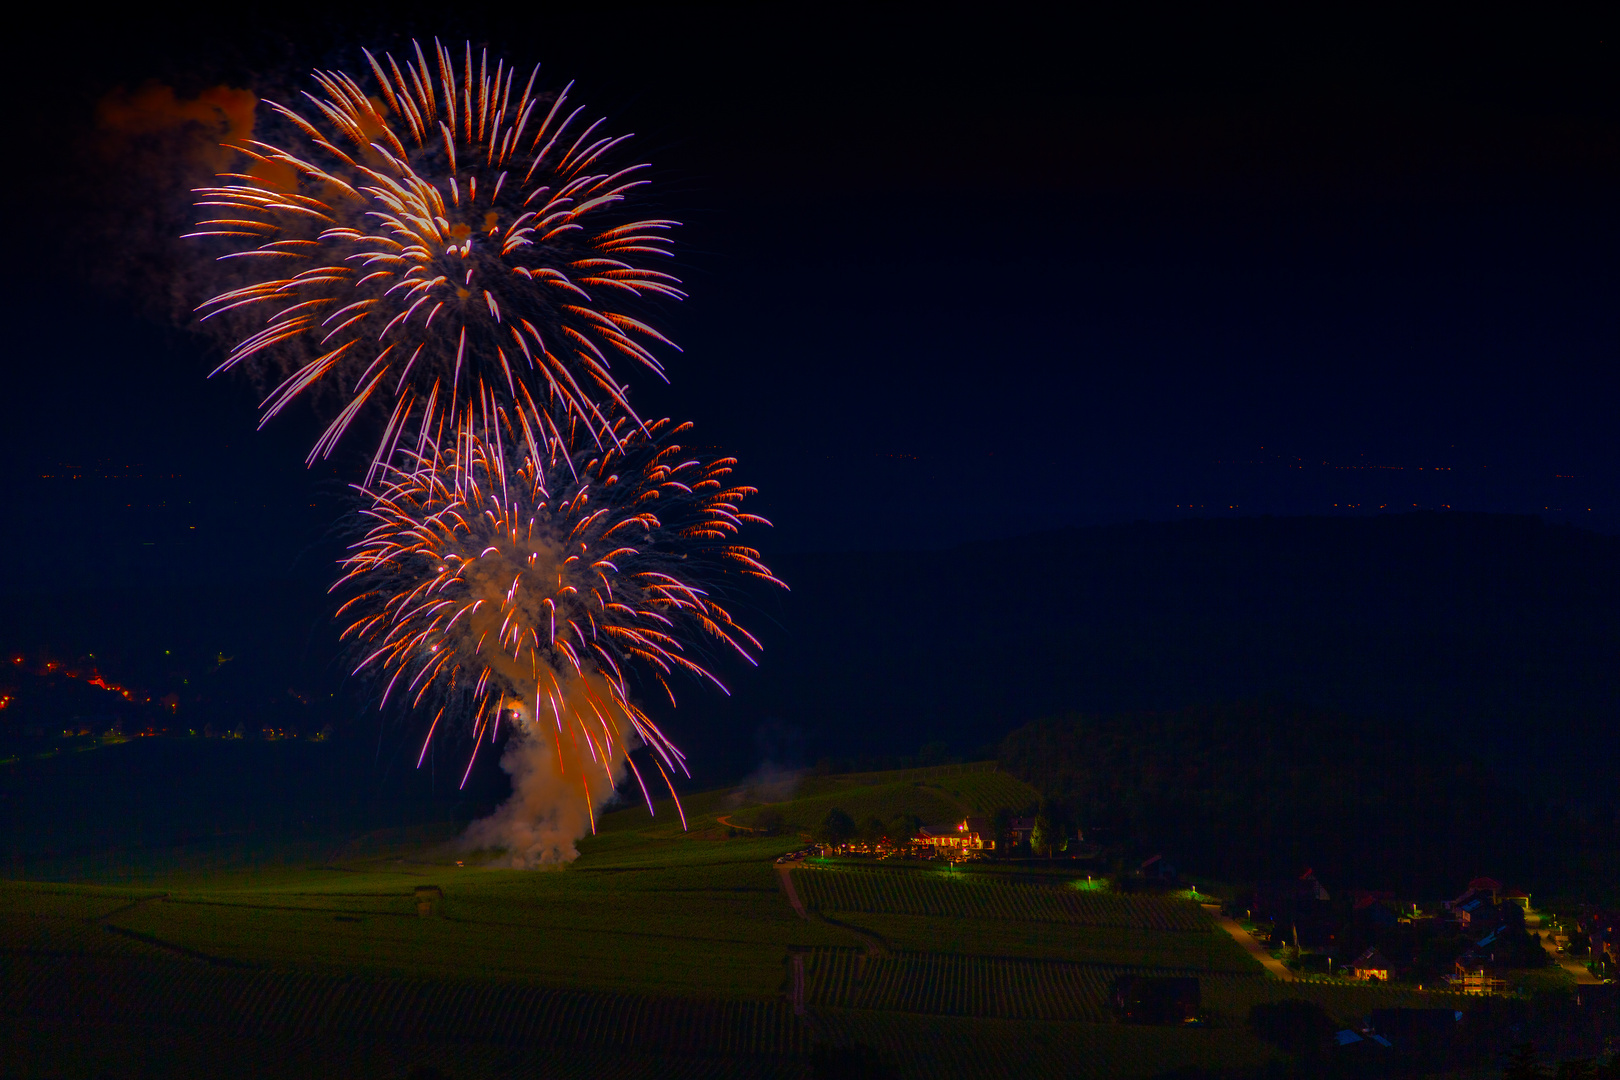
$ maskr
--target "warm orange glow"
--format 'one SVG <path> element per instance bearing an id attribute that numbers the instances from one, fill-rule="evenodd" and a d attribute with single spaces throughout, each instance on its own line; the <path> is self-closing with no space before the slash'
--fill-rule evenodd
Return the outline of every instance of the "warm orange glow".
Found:
<path id="1" fill-rule="evenodd" d="M 42 661 L 35 674 L 41 676 L 56 674 L 73 679 L 81 679 L 88 684 L 119 695 L 129 701 L 135 700 L 132 689 L 105 680 L 93 666 L 88 669 L 88 674 L 82 670 L 74 668 L 64 668 L 59 661 Z M 23 666 L 26 662 L 25 655 L 17 654 L 12 657 L 13 665 Z"/>
<path id="2" fill-rule="evenodd" d="M 214 171 L 226 166 L 235 154 L 219 144 L 226 139 L 250 139 L 253 133 L 257 98 L 251 91 L 223 86 L 209 87 L 193 98 L 179 98 L 171 87 L 151 82 L 133 91 L 121 87 L 104 96 L 96 107 L 97 128 L 104 149 L 116 155 L 122 146 L 151 136 L 180 135 L 186 137 L 185 156 Z"/>

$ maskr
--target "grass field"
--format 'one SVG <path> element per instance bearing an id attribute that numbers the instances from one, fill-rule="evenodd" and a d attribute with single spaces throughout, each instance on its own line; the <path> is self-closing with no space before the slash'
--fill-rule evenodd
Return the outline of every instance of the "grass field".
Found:
<path id="1" fill-rule="evenodd" d="M 795 798 L 777 804 L 791 830 L 778 837 L 727 834 L 760 806 L 745 790 L 700 793 L 684 800 L 687 830 L 671 802 L 609 812 L 568 868 L 534 872 L 484 868 L 448 844 L 456 826 L 431 820 L 334 836 L 314 856 L 304 839 L 251 861 L 158 847 L 105 863 L 92 848 L 52 863 L 62 881 L 0 881 L 0 1034 L 19 1075 L 102 1076 L 135 1059 L 157 1062 L 148 1075 L 398 1077 L 409 1063 L 432 1063 L 450 1076 L 808 1077 L 810 1047 L 819 1040 L 860 1041 L 878 1048 L 903 1077 L 1145 1076 L 1181 1065 L 1245 1065 L 1271 1053 L 1241 1026 L 1250 1004 L 1290 996 L 1311 997 L 1348 1022 L 1379 1005 L 1430 1000 L 1418 992 L 1271 981 L 1190 901 L 1075 889 L 1063 874 L 976 864 L 949 873 L 930 863 L 796 868 L 790 876 L 811 917 L 799 918 L 783 894 L 775 856 L 801 843 L 790 827 L 815 824 L 834 804 L 853 814 L 950 816 L 1026 804 L 1029 789 L 986 766 L 893 774 L 802 778 Z M 1106 995 L 1121 972 L 1196 973 L 1213 1025 L 1192 1031 L 1124 1027 L 1112 1021 Z M 419 912 L 417 888 L 436 888 L 427 915 Z"/>
<path id="2" fill-rule="evenodd" d="M 1008 882 L 997 876 L 954 873 L 945 868 L 918 872 L 888 871 L 879 865 L 870 870 L 811 869 L 795 873 L 799 891 L 808 906 L 825 910 L 1041 922 L 1161 930 L 1208 930 L 1212 924 L 1198 905 L 1168 898 L 1128 896 L 1080 890 L 1061 885 L 1027 885 Z"/>

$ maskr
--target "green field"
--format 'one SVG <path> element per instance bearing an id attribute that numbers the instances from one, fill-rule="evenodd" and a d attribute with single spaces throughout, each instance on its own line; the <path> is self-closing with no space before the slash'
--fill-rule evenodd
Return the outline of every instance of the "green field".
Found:
<path id="1" fill-rule="evenodd" d="M 1138 897 L 1080 890 L 1064 885 L 1011 883 L 1000 875 L 942 868 L 908 872 L 877 864 L 871 869 L 808 869 L 795 875 L 807 907 L 832 911 L 885 913 L 1128 928 L 1167 931 L 1210 929 L 1209 917 L 1194 903 L 1156 897 Z"/>
<path id="2" fill-rule="evenodd" d="M 976 864 L 948 872 L 932 864 L 811 865 L 787 871 L 810 916 L 802 919 L 789 903 L 775 856 L 802 843 L 795 831 L 837 806 L 855 815 L 945 817 L 1025 804 L 1029 791 L 1017 781 L 986 767 L 804 779 L 797 798 L 776 804 L 790 828 L 782 836 L 727 835 L 763 807 L 729 790 L 685 798 L 686 831 L 670 803 L 610 812 L 568 868 L 532 872 L 484 868 L 449 844 L 455 827 L 445 823 L 374 829 L 327 844 L 324 856 L 282 854 L 250 865 L 197 852 L 120 857 L 121 873 L 96 873 L 111 861 L 83 853 L 60 881 L 0 881 L 0 1034 L 17 1075 L 102 1076 L 133 1060 L 156 1062 L 148 1075 L 391 1077 L 427 1062 L 451 1076 L 808 1077 L 815 1043 L 863 1041 L 907 1077 L 1145 1076 L 1181 1065 L 1247 1065 L 1271 1053 L 1241 1025 L 1250 1004 L 1290 996 L 1311 997 L 1348 1022 L 1379 1005 L 1427 1000 L 1431 994 L 1324 984 L 1281 984 L 1270 979 L 1191 901 L 1077 889 L 1061 874 Z M 1196 973 L 1212 1023 L 1199 1030 L 1138 1029 L 1113 1022 L 1106 997 L 1120 973 Z M 424 915 L 417 890 L 434 887 Z"/>

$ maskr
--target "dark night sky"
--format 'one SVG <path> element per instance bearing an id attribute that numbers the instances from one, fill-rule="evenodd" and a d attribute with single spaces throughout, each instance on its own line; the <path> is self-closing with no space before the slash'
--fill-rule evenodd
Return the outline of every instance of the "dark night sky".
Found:
<path id="1" fill-rule="evenodd" d="M 309 14 L 267 6 L 210 21 L 123 16 L 17 58 L 7 189 L 9 258 L 2 262 L 7 375 L 0 416 L 8 492 L 0 517 L 15 552 L 0 571 L 0 593 L 283 579 L 318 599 L 354 459 L 306 472 L 316 417 L 295 411 L 256 434 L 256 395 L 240 379 L 205 380 L 219 353 L 171 315 L 209 295 L 192 257 L 174 237 L 189 221 L 185 143 L 113 137 L 96 125 L 97 105 L 155 82 L 186 98 L 220 84 L 288 97 L 314 65 L 354 69 L 360 44 L 393 49 L 412 34 L 467 38 L 568 81 L 657 167 L 657 210 L 684 221 L 679 268 L 693 295 L 660 322 L 687 351 L 669 359 L 671 388 L 636 387 L 644 412 L 695 418 L 704 437 L 738 455 L 776 532 L 755 539 L 767 553 L 933 549 L 1064 526 L 1214 516 L 1370 514 L 1413 507 L 1527 513 L 1620 534 L 1620 445 L 1614 436 L 1620 110 L 1612 26 L 1583 21 L 1264 20 L 1240 15 L 1056 22 L 990 8 L 679 14 L 623 8 L 507 15 L 486 6 L 475 12 Z"/>
<path id="2" fill-rule="evenodd" d="M 814 16 L 656 15 L 430 18 L 256 16 L 245 23 L 101 24 L 34 73 L 14 205 L 12 249 L 38 255 L 8 260 L 9 389 L 0 405 L 17 519 L 28 535 L 77 547 L 121 501 L 106 482 L 37 480 L 40 475 L 139 464 L 146 479 L 124 503 L 191 509 L 114 529 L 155 543 L 110 558 L 147 566 L 155 548 L 201 533 L 209 573 L 227 569 L 217 552 L 245 552 L 268 569 L 319 536 L 330 514 L 306 495 L 332 478 L 302 475 L 308 417 L 254 436 L 249 387 L 205 378 L 213 346 L 163 322 L 185 253 L 163 233 L 184 218 L 183 175 L 98 155 L 93 106 L 109 92 L 155 79 L 186 95 L 213 84 L 294 87 L 312 64 L 352 65 L 351 46 L 417 32 L 472 38 L 570 79 L 659 167 L 661 205 L 686 222 L 682 260 L 693 299 L 663 317 L 687 352 L 672 359 L 673 389 L 639 388 L 649 407 L 695 417 L 706 435 L 739 454 L 779 529 L 765 544 L 783 551 L 936 547 L 1061 525 L 1210 514 L 1314 514 L 1416 506 L 1536 512 L 1610 531 L 1620 529 L 1620 458 L 1609 421 L 1616 387 L 1616 181 L 1620 175 L 1613 46 L 1597 23 L 1522 25 L 1147 20 L 1125 25 L 915 11 Z"/>

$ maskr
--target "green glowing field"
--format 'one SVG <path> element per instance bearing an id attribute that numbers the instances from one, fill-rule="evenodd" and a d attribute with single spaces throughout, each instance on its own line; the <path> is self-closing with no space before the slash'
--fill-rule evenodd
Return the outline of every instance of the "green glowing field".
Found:
<path id="1" fill-rule="evenodd" d="M 809 1077 L 815 1044 L 859 1041 L 878 1048 L 902 1077 L 1145 1076 L 1181 1065 L 1255 1064 L 1270 1052 L 1241 1027 L 1249 1004 L 1290 995 L 1314 997 L 1347 1021 L 1376 1006 L 1422 999 L 1412 992 L 1270 982 L 1194 902 L 1079 890 L 1058 875 L 979 865 L 948 873 L 931 864 L 802 867 L 789 872 L 810 918 L 799 918 L 787 899 L 773 857 L 802 843 L 795 831 L 837 805 L 855 814 L 938 816 L 1023 805 L 1029 789 L 988 768 L 806 779 L 796 799 L 777 804 L 791 828 L 778 838 L 727 835 L 759 808 L 726 791 L 687 798 L 685 832 L 670 804 L 606 814 L 577 862 L 562 870 L 527 872 L 456 865 L 455 824 L 434 820 L 322 840 L 262 841 L 255 859 L 198 846 L 105 856 L 91 847 L 44 862 L 54 879 L 0 881 L 0 1022 L 22 1075 L 102 1076 L 142 1059 L 149 1075 L 392 1077 L 427 1062 L 450 1076 Z M 1135 1029 L 1112 1022 L 1106 993 L 1120 972 L 1196 972 L 1213 1022 L 1202 1030 Z"/>

